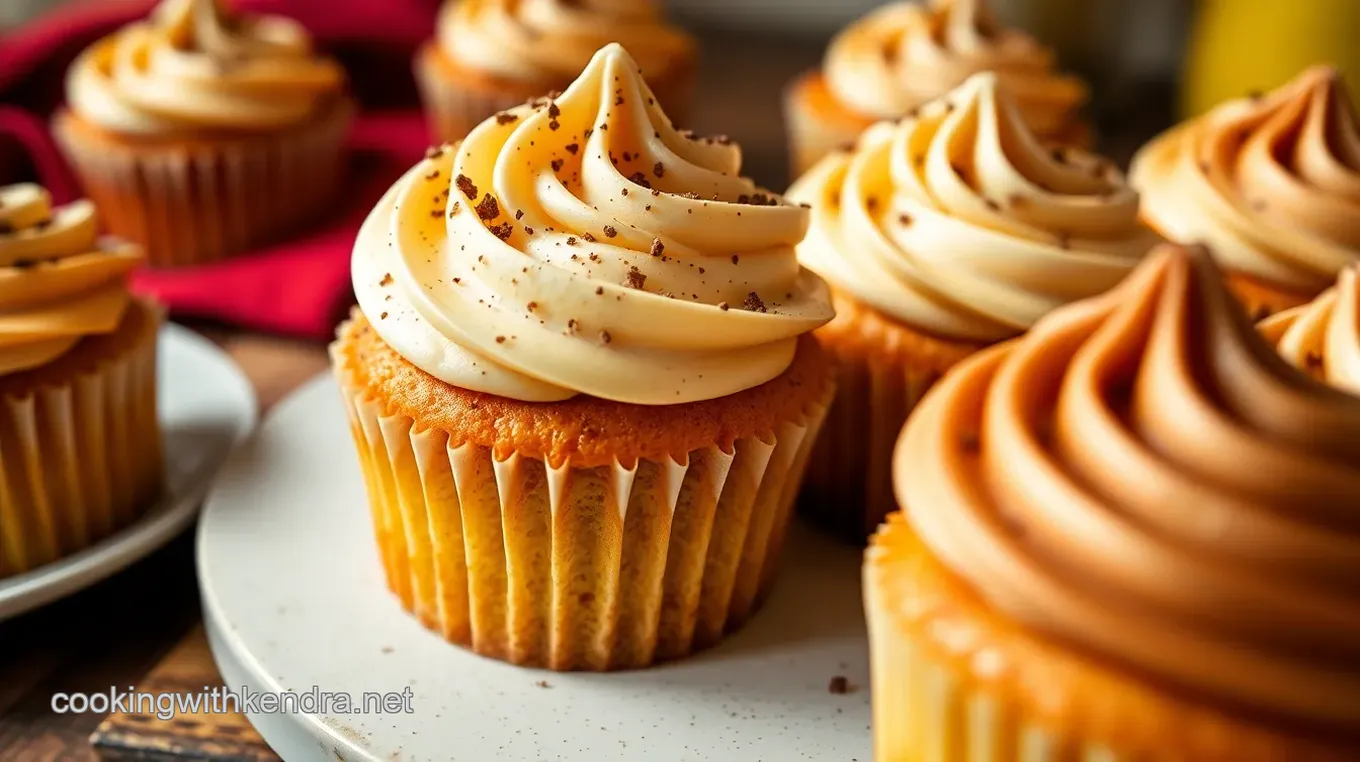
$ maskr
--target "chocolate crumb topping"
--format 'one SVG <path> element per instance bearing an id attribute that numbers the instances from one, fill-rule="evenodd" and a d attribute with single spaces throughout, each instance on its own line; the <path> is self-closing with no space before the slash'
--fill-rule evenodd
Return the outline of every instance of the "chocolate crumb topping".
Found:
<path id="1" fill-rule="evenodd" d="M 660 195 L 660 190 L 658 189 L 653 188 L 651 191 L 652 196 L 655 197 Z"/>
<path id="2" fill-rule="evenodd" d="M 555 131 L 560 128 L 560 123 L 555 119 L 551 119 L 548 124 L 550 130 Z"/>
<path id="3" fill-rule="evenodd" d="M 577 245 L 577 238 L 574 236 L 569 236 L 566 241 L 567 245 L 572 246 Z"/>
<path id="4" fill-rule="evenodd" d="M 507 240 L 513 234 L 513 226 L 508 221 L 500 224 L 492 226 L 489 229 L 492 233 L 502 240 Z"/>
<path id="5" fill-rule="evenodd" d="M 597 239 L 591 233 L 587 232 L 587 233 L 582 234 L 582 238 L 584 241 L 594 243 Z"/>
<path id="6" fill-rule="evenodd" d="M 578 153 L 579 149 L 579 143 L 570 143 L 565 146 L 565 149 L 570 153 L 574 155 Z"/>
<path id="7" fill-rule="evenodd" d="M 538 303 L 534 301 L 529 301 L 526 306 L 528 312 L 532 313 L 538 308 Z"/>
<path id="8" fill-rule="evenodd" d="M 440 176 L 440 170 L 436 169 L 425 175 L 425 179 L 430 180 L 434 180 Z"/>
<path id="9" fill-rule="evenodd" d="M 522 219 L 524 215 L 524 211 L 521 209 L 517 209 L 514 216 L 516 221 Z"/>
<path id="10" fill-rule="evenodd" d="M 662 255 L 664 251 L 664 243 L 658 238 L 654 238 L 651 245 L 650 254 L 655 257 L 658 257 Z"/>
<path id="11" fill-rule="evenodd" d="M 461 209 L 461 203 L 456 201 L 455 201 L 449 210 L 448 215 L 451 218 L 460 213 Z"/>
<path id="12" fill-rule="evenodd" d="M 512 123 L 518 120 L 518 115 L 511 113 L 502 111 L 495 115 L 496 121 L 498 125 L 503 125 Z"/>
<path id="13" fill-rule="evenodd" d="M 622 188 L 621 191 L 621 195 L 625 197 L 629 195 L 629 190 L 626 188 Z"/>
<path id="14" fill-rule="evenodd" d="M 850 685 L 848 679 L 844 676 L 838 675 L 831 678 L 828 687 L 829 694 L 844 695 L 850 693 Z"/>
<path id="15" fill-rule="evenodd" d="M 629 179 L 634 183 L 648 189 L 652 187 L 643 172 L 639 171 L 632 174 Z"/>
<path id="16" fill-rule="evenodd" d="M 605 292 L 602 286 L 598 286 L 594 293 L 597 295 L 601 295 Z"/>
<path id="17" fill-rule="evenodd" d="M 645 282 L 647 276 L 640 271 L 636 266 L 631 266 L 626 276 L 626 284 L 631 288 L 640 290 L 644 288 Z"/>
<path id="18" fill-rule="evenodd" d="M 721 301 L 716 305 L 720 310 L 724 311 L 728 311 L 730 308 L 729 304 L 725 301 Z"/>
<path id="19" fill-rule="evenodd" d="M 561 113 L 559 108 L 556 103 L 550 103 L 548 107 L 547 113 L 550 119 L 555 119 L 560 116 Z M 556 98 L 550 95 L 549 98 Z"/>
<path id="20" fill-rule="evenodd" d="M 496 343 L 500 344 L 506 342 L 506 337 L 503 335 L 499 335 L 495 337 Z"/>
<path id="21" fill-rule="evenodd" d="M 552 169 L 554 173 L 559 172 L 564 164 L 564 160 L 559 158 L 557 159 L 553 159 L 550 163 Z"/>
<path id="22" fill-rule="evenodd" d="M 654 164 L 653 171 L 654 176 L 661 179 L 664 175 L 664 166 L 662 162 L 659 161 Z"/>
<path id="23" fill-rule="evenodd" d="M 734 254 L 732 255 L 731 256 L 731 262 L 735 265 L 739 263 L 739 255 L 735 254 Z"/>
<path id="24" fill-rule="evenodd" d="M 484 221 L 488 221 L 497 218 L 500 214 L 499 206 L 497 200 L 491 194 L 487 193 L 479 204 L 475 208 L 479 218 Z"/>
<path id="25" fill-rule="evenodd" d="M 380 280 L 378 285 L 381 287 L 385 287 L 391 285 L 394 281 L 394 280 L 390 272 L 384 274 L 383 278 Z"/>
<path id="26" fill-rule="evenodd" d="M 567 321 L 566 325 L 567 329 L 566 333 L 569 335 L 576 333 L 579 326 L 578 321 L 574 318 L 572 318 Z"/>
<path id="27" fill-rule="evenodd" d="M 899 223 L 904 226 L 909 226 L 913 223 L 913 218 L 908 213 L 901 213 L 898 218 Z"/>
<path id="28" fill-rule="evenodd" d="M 617 230 L 612 226 L 607 225 L 603 227 L 603 231 L 606 237 L 612 238 L 617 236 Z"/>
<path id="29" fill-rule="evenodd" d="M 612 342 L 612 337 L 610 333 L 606 330 L 601 330 L 599 333 L 599 338 L 604 344 L 608 344 Z"/>
<path id="30" fill-rule="evenodd" d="M 749 311 L 764 313 L 768 311 L 764 303 L 755 291 L 750 291 L 743 304 L 744 308 Z"/>
<path id="31" fill-rule="evenodd" d="M 531 227 L 526 225 L 527 226 L 523 226 L 524 232 L 528 235 L 532 236 L 535 232 L 535 229 Z"/>
<path id="32" fill-rule="evenodd" d="M 387 311 L 383 311 L 380 315 L 380 320 L 384 320 L 387 318 L 389 313 Z"/>
<path id="33" fill-rule="evenodd" d="M 478 194 L 478 190 L 474 183 L 467 177 L 460 173 L 455 179 L 455 186 L 470 200 L 475 200 Z"/>

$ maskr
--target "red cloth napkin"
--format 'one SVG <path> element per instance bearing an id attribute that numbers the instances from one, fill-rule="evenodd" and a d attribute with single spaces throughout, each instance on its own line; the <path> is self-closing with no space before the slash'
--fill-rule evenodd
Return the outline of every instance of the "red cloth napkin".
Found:
<path id="1" fill-rule="evenodd" d="M 354 236 L 368 211 L 386 189 L 421 156 L 430 141 L 412 82 L 410 60 L 416 46 L 431 35 L 439 0 L 234 0 L 231 5 L 243 11 L 281 14 L 295 18 L 310 29 L 319 47 L 344 62 L 361 108 L 350 141 L 351 165 L 343 200 L 331 218 L 294 239 L 207 266 L 179 270 L 138 272 L 132 287 L 157 297 L 177 316 L 212 319 L 257 330 L 313 338 L 327 338 L 352 299 L 349 277 L 349 256 Z M 72 59 L 90 43 L 122 25 L 145 16 L 155 6 L 153 0 L 87 0 L 62 7 L 0 40 L 0 184 L 33 178 L 47 186 L 59 203 L 80 197 L 78 184 L 56 148 L 48 129 L 50 114 L 62 101 L 64 72 Z"/>

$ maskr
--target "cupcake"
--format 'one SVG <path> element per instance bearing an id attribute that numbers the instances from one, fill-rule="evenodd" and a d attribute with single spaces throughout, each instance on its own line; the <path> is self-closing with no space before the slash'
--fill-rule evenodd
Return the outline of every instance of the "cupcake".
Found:
<path id="1" fill-rule="evenodd" d="M 512 109 L 477 126 L 460 145 L 433 149 L 388 192 L 360 230 L 351 264 L 359 306 L 332 348 L 335 369 L 350 415 L 388 585 L 422 623 L 455 644 L 517 664 L 564 670 L 605 670 L 645 666 L 711 645 L 749 618 L 769 588 L 806 459 L 835 387 L 828 360 L 809 333 L 832 317 L 825 283 L 797 263 L 794 247 L 807 231 L 809 212 L 741 178 L 740 149 L 724 139 L 698 139 L 674 129 L 623 47 L 604 47 L 560 97 Z"/>
<path id="2" fill-rule="evenodd" d="M 794 176 L 802 174 L 825 155 L 851 143 L 877 121 L 898 119 L 953 90 L 975 73 L 993 70 L 1014 96 L 1029 125 L 1043 140 L 1065 145 L 1088 146 L 1091 132 L 1080 115 L 1088 90 L 1079 80 L 1056 70 L 1053 53 L 1023 32 L 999 27 L 983 0 L 931 0 L 927 2 L 894 2 L 879 8 L 840 32 L 829 46 L 821 70 L 802 75 L 787 90 L 785 107 Z"/>
<path id="3" fill-rule="evenodd" d="M 1168 245 L 1157 250 L 1124 284 L 1107 295 L 1056 311 L 1021 339 L 986 350 L 956 368 L 933 390 L 907 425 L 895 453 L 894 479 L 901 508 L 873 539 L 863 568 L 871 650 L 875 751 L 878 760 L 923 759 L 931 749 L 967 749 L 970 761 L 1013 760 L 1025 748 L 1038 759 L 1351 760 L 1360 737 L 1360 597 L 1354 583 L 1360 572 L 1360 400 L 1315 383 L 1280 361 L 1237 308 L 1207 254 Z"/>
<path id="4" fill-rule="evenodd" d="M 164 267 L 207 263 L 269 242 L 312 220 L 335 197 L 344 169 L 342 146 L 355 109 L 345 94 L 345 77 L 338 63 L 315 54 L 305 29 L 284 17 L 231 15 L 213 0 L 163 0 L 148 19 L 125 27 L 93 44 L 73 62 L 66 79 L 67 108 L 57 113 L 53 126 L 56 137 L 110 231 L 145 246 L 150 265 Z"/>
<path id="5" fill-rule="evenodd" d="M 1360 396 L 1360 263 L 1343 269 L 1337 284 L 1325 291 L 1311 303 L 1276 314 L 1261 323 L 1259 327 L 1268 342 L 1275 346 L 1287 362 L 1321 381 Z"/>
<path id="6" fill-rule="evenodd" d="M 1207 244 L 1225 273 L 1230 289 L 1256 319 L 1308 302 L 1332 284 L 1343 267 L 1360 259 L 1360 134 L 1355 108 L 1335 70 L 1316 66 L 1270 94 L 1254 94 L 1225 104 L 1156 138 L 1135 156 L 1130 177 L 1143 195 L 1143 217 L 1170 239 Z"/>
<path id="7" fill-rule="evenodd" d="M 459 140 L 489 116 L 567 87 L 603 45 L 617 41 L 638 56 L 643 75 L 666 111 L 678 120 L 685 119 L 696 71 L 697 45 L 691 37 L 666 22 L 656 0 L 632 0 L 582 3 L 565 0 L 447 0 L 440 13 L 435 38 L 423 46 L 415 56 L 414 70 L 434 136 L 439 140 Z"/>
<path id="8" fill-rule="evenodd" d="M 22 573 L 89 546 L 139 517 L 161 489 L 163 470 L 161 442 L 156 409 L 156 350 L 160 311 L 153 305 L 129 296 L 126 274 L 144 259 L 137 246 L 98 235 L 94 205 L 84 200 L 53 209 L 48 192 L 33 184 L 0 187 L 0 475 L 0 578 Z"/>
<path id="9" fill-rule="evenodd" d="M 865 133 L 851 151 L 834 152 L 793 185 L 789 197 L 813 206 L 812 230 L 797 250 L 800 261 L 831 283 L 837 316 L 817 334 L 840 366 L 840 392 L 810 466 L 803 507 L 823 524 L 862 541 L 893 507 L 889 470 L 892 447 L 904 421 L 923 394 L 948 368 L 986 345 L 1018 335 L 1055 307 L 1103 292 L 1124 278 L 1157 238 L 1138 222 L 1138 199 L 1113 163 L 1077 148 L 1046 149 L 1026 125 L 1015 100 L 992 73 L 983 73 L 899 123 L 880 123 Z"/>

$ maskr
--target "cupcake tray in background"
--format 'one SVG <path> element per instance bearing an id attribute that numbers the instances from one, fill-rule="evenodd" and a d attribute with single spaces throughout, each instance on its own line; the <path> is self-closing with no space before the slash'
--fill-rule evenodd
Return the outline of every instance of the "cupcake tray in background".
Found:
<path id="1" fill-rule="evenodd" d="M 192 522 L 211 480 L 236 444 L 247 438 L 256 421 L 256 401 L 250 384 L 231 360 L 211 342 L 182 327 L 167 324 L 160 332 L 158 367 L 158 412 L 165 436 L 166 491 L 161 500 L 136 522 L 86 549 L 26 573 L 0 579 L 0 622 L 89 587 L 158 549 Z"/>
<path id="2" fill-rule="evenodd" d="M 462 760 L 519 759 L 688 761 L 763 760 L 871 760 L 867 649 L 859 586 L 860 552 L 795 525 L 785 546 L 784 571 L 764 608 L 738 633 L 696 657 L 642 670 L 609 674 L 561 673 L 513 667 L 451 646 L 409 617 L 386 588 L 370 527 L 369 510 L 338 390 L 329 376 L 311 382 L 277 407 L 255 437 L 235 452 L 207 500 L 199 527 L 198 560 L 205 623 L 215 659 L 230 690 L 346 693 L 358 703 L 365 692 L 411 692 L 410 713 L 246 713 L 259 732 L 285 760 Z"/>

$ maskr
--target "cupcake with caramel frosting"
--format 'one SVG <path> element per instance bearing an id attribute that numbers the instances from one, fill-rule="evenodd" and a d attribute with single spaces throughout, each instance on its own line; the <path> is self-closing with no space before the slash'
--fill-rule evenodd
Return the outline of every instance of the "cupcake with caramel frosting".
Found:
<path id="1" fill-rule="evenodd" d="M 1032 129 L 1043 140 L 1065 145 L 1087 145 L 1091 133 L 1079 114 L 1087 98 L 1087 89 L 1080 81 L 1057 70 L 1053 53 L 1025 33 L 998 25 L 983 0 L 931 0 L 927 2 L 894 2 L 874 11 L 839 33 L 829 46 L 821 70 L 804 75 L 792 85 L 785 99 L 794 174 L 801 174 L 827 153 L 844 147 L 877 121 L 897 119 L 953 90 L 974 74 L 992 70 L 1015 95 L 1017 104 Z"/>
<path id="2" fill-rule="evenodd" d="M 1337 284 L 1325 291 L 1310 303 L 1274 315 L 1260 324 L 1261 333 L 1275 346 L 1286 361 L 1317 379 L 1354 394 L 1360 395 L 1360 263 L 1343 269 Z"/>
<path id="3" fill-rule="evenodd" d="M 267 243 L 311 220 L 333 199 L 343 172 L 342 146 L 353 114 L 341 66 L 315 52 L 306 29 L 283 16 L 234 14 L 217 0 L 163 0 L 148 18 L 129 25 L 94 43 L 73 62 L 66 77 L 66 108 L 55 117 L 54 132 L 110 231 L 143 245 L 153 267 L 202 264 Z"/>
<path id="4" fill-rule="evenodd" d="M 161 442 L 156 410 L 156 341 L 160 309 L 128 294 L 126 275 L 145 258 L 138 246 L 98 235 L 94 205 L 85 200 L 54 208 L 47 192 L 36 184 L 0 186 L 0 472 L 6 476 L 0 483 L 0 577 L 22 573 L 86 547 L 137 519 L 158 493 L 162 480 Z"/>
<path id="5" fill-rule="evenodd" d="M 567 88 L 601 47 L 613 41 L 632 51 L 649 86 L 672 118 L 683 121 L 689 104 L 697 63 L 696 40 L 665 20 L 658 0 L 446 0 L 439 14 L 435 38 L 419 49 L 413 67 L 434 135 L 440 140 L 457 140 L 493 114 Z"/>
<path id="6" fill-rule="evenodd" d="M 893 442 L 907 415 L 936 378 L 955 363 L 986 345 L 1021 334 L 1053 308 L 1106 291 L 1123 279 L 1158 239 L 1138 221 L 1138 197 L 1112 162 L 1076 148 L 1047 149 L 1026 125 L 1015 99 L 994 74 L 984 72 L 901 122 L 877 124 L 862 136 L 853 150 L 834 152 L 793 185 L 789 197 L 813 207 L 811 232 L 798 249 L 800 261 L 830 281 L 838 316 L 817 334 L 840 362 L 842 391 L 810 468 L 807 507 L 862 540 L 893 507 L 887 468 Z"/>
<path id="7" fill-rule="evenodd" d="M 1143 195 L 1144 217 L 1170 239 L 1207 244 L 1226 273 L 1230 287 L 1256 319 L 1308 302 L 1333 283 L 1344 266 L 1360 260 L 1360 131 L 1354 105 L 1335 69 L 1315 66 L 1272 93 L 1251 95 L 1225 104 L 1156 138 L 1136 156 L 1130 176 Z"/>
<path id="8" fill-rule="evenodd" d="M 1016 748 L 1058 749 L 1081 759 L 1349 759 L 1360 738 L 1360 601 L 1353 582 L 1360 571 L 1360 400 L 1310 380 L 1281 361 L 1251 327 L 1205 252 L 1164 246 L 1110 294 L 1057 310 L 1020 339 L 986 350 L 956 368 L 931 392 L 907 425 L 897 448 L 892 471 L 901 508 L 874 538 L 864 566 L 870 632 L 876 755 L 885 760 L 921 759 L 944 745 L 968 750 L 969 760 L 1012 760 Z"/>
<path id="9" fill-rule="evenodd" d="M 675 131 L 626 50 L 609 44 L 559 97 L 511 109 L 480 124 L 462 143 L 432 150 L 378 204 L 358 235 L 351 266 L 359 307 L 331 349 L 369 489 L 375 529 L 390 587 L 420 621 L 452 642 L 509 662 L 565 670 L 640 667 L 709 646 L 748 619 L 769 588 L 804 464 L 833 391 L 833 376 L 810 332 L 833 316 L 824 282 L 798 264 L 794 248 L 807 231 L 810 212 L 743 179 L 738 146 Z"/>

